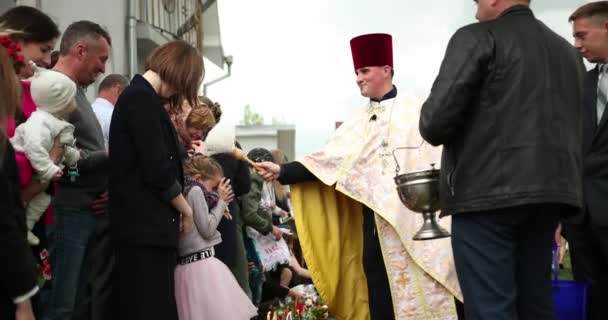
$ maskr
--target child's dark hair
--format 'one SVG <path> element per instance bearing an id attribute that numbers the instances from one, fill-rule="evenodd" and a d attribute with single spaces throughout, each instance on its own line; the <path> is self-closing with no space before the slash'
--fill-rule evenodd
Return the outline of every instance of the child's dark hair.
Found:
<path id="1" fill-rule="evenodd" d="M 185 161 L 184 166 L 184 173 L 189 176 L 193 177 L 199 175 L 201 180 L 205 180 L 210 179 L 218 175 L 223 176 L 223 171 L 219 163 L 209 157 L 205 156 L 195 156 Z"/>

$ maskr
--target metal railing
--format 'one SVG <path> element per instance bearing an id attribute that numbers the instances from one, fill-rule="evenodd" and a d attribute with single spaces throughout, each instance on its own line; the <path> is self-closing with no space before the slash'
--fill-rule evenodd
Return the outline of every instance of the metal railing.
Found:
<path id="1" fill-rule="evenodd" d="M 216 0 L 138 0 L 138 9 L 135 18 L 140 21 L 149 25 L 155 28 L 161 32 L 176 39 L 181 39 L 186 41 L 197 48 L 202 51 L 203 25 L 202 17 L 204 10 L 212 4 Z"/>

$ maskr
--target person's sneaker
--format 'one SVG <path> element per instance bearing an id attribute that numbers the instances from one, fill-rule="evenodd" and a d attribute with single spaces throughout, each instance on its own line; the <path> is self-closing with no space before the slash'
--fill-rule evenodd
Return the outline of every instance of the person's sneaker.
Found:
<path id="1" fill-rule="evenodd" d="M 27 238 L 28 242 L 31 246 L 35 246 L 39 245 L 40 241 L 38 237 L 37 237 L 30 231 L 28 231 Z"/>

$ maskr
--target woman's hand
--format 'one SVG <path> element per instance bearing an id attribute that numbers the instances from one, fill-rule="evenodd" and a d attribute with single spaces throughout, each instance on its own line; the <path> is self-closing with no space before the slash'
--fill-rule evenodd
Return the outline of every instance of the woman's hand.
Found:
<path id="1" fill-rule="evenodd" d="M 17 320 L 35 320 L 35 318 L 30 300 L 29 299 L 25 301 L 20 303 L 17 303 L 15 307 L 16 307 L 15 318 Z"/>
<path id="2" fill-rule="evenodd" d="M 218 187 L 218 192 L 219 198 L 223 200 L 224 202 L 229 203 L 233 201 L 234 199 L 234 194 L 229 179 L 223 179 L 220 183 Z"/>
<path id="3" fill-rule="evenodd" d="M 189 146 L 188 150 L 187 150 L 190 157 L 191 157 L 195 154 L 205 154 L 207 150 L 207 148 L 203 141 L 198 140 L 196 141 L 192 141 Z"/>
<path id="4" fill-rule="evenodd" d="M 181 212 L 180 213 L 180 230 L 181 234 L 186 234 L 190 232 L 193 228 L 194 223 L 193 218 L 193 212 L 190 206 L 188 206 Z"/>
<path id="5" fill-rule="evenodd" d="M 193 210 L 187 202 L 184 196 L 180 192 L 180 194 L 171 200 L 172 206 L 180 213 L 179 222 L 179 227 L 180 233 L 185 234 L 191 231 L 193 227 Z"/>

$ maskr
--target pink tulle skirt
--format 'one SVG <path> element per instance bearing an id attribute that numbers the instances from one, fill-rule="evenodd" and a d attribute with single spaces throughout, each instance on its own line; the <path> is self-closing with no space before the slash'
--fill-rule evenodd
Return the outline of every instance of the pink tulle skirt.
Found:
<path id="1" fill-rule="evenodd" d="M 227 266 L 213 256 L 203 260 L 183 265 L 177 265 L 175 273 L 175 292 L 179 318 L 181 320 L 248 320 L 257 315 L 257 310 L 240 286 Z"/>

